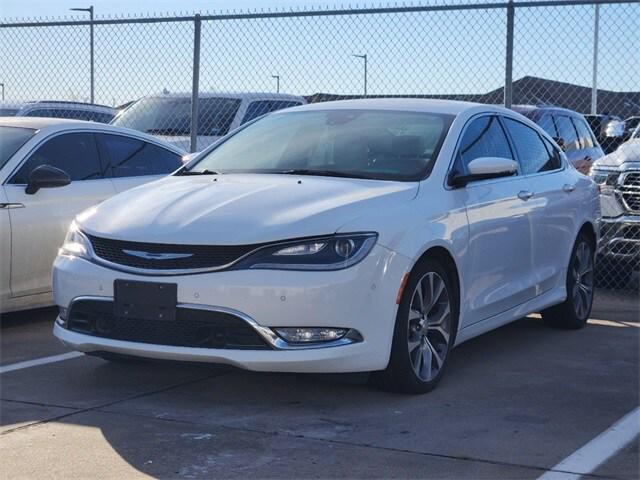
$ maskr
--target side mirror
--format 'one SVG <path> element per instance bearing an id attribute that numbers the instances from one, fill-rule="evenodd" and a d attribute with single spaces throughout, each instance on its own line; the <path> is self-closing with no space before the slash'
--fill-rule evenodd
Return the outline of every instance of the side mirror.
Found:
<path id="1" fill-rule="evenodd" d="M 29 180 L 24 193 L 31 195 L 35 194 L 40 188 L 51 188 L 62 187 L 70 184 L 71 180 L 68 174 L 62 170 L 49 165 L 41 165 L 32 170 L 29 175 Z"/>
<path id="2" fill-rule="evenodd" d="M 471 181 L 496 178 L 512 175 L 517 172 L 517 163 L 510 159 L 498 157 L 481 157 L 471 161 L 467 166 L 468 175 L 453 175 L 450 180 L 450 184 L 455 187 L 462 187 Z"/>

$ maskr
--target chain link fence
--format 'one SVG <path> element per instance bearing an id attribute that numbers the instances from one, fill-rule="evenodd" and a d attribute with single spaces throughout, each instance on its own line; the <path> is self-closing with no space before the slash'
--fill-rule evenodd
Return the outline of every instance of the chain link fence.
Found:
<path id="1" fill-rule="evenodd" d="M 568 156 L 591 156 L 598 142 L 608 154 L 616 155 L 640 120 L 640 2 L 619 0 L 511 2 L 451 2 L 447 3 L 369 8 L 255 12 L 137 18 L 69 19 L 7 22 L 0 24 L 0 85 L 3 91 L 0 113 L 79 117 L 79 110 L 99 109 L 88 104 L 91 100 L 109 107 L 116 124 L 152 133 L 189 151 L 198 151 L 245 122 L 271 111 L 303 103 L 349 98 L 398 96 L 454 99 L 513 106 L 527 112 L 563 144 Z M 637 298 L 640 260 L 640 174 L 614 170 L 594 173 L 603 186 L 604 223 L 596 283 L 604 290 Z M 592 133 L 586 133 L 576 119 L 561 127 L 563 113 L 553 107 L 565 108 L 587 116 Z"/>

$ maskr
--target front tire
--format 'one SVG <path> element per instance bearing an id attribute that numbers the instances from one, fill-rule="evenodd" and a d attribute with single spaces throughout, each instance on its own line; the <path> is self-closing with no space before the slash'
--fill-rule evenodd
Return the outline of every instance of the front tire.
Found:
<path id="1" fill-rule="evenodd" d="M 567 294 L 566 300 L 560 304 L 543 311 L 542 315 L 543 321 L 552 327 L 570 329 L 579 329 L 584 327 L 590 315 L 594 296 L 594 263 L 595 253 L 591 240 L 584 234 L 580 234 L 573 248 L 567 272 L 566 286 Z"/>
<path id="2" fill-rule="evenodd" d="M 384 371 L 376 373 L 375 380 L 382 389 L 395 392 L 419 394 L 432 390 L 441 379 L 448 361 L 454 343 L 458 325 L 458 292 L 451 273 L 439 260 L 429 258 L 419 262 L 411 273 L 403 293 L 396 318 L 390 361 L 388 366 Z"/>

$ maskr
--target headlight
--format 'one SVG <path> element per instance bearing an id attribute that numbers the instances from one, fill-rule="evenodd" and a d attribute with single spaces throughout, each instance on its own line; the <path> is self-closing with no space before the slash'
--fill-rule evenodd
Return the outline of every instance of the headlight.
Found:
<path id="1" fill-rule="evenodd" d="M 73 221 L 70 226 L 62 246 L 59 250 L 59 255 L 63 255 L 88 259 L 91 258 L 89 254 L 91 247 L 89 240 L 80 230 L 77 223 Z"/>
<path id="2" fill-rule="evenodd" d="M 366 257 L 376 243 L 377 233 L 355 233 L 353 234 L 341 234 L 332 236 L 274 244 L 262 248 L 240 262 L 233 268 L 237 269 L 267 269 L 323 271 L 344 269 L 356 264 Z"/>
<path id="3" fill-rule="evenodd" d="M 600 185 L 615 186 L 617 182 L 618 178 L 620 174 L 619 172 L 613 172 L 598 170 L 592 170 L 591 176 L 595 183 Z"/>

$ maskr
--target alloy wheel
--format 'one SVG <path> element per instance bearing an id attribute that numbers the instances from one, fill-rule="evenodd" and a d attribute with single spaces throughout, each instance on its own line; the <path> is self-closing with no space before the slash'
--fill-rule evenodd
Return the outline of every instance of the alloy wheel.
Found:
<path id="1" fill-rule="evenodd" d="M 578 318 L 582 319 L 586 316 L 592 301 L 594 289 L 594 268 L 593 257 L 591 249 L 587 243 L 583 241 L 577 245 L 572 264 L 572 274 L 573 282 L 572 297 L 575 312 Z"/>
<path id="2" fill-rule="evenodd" d="M 449 293 L 442 277 L 437 272 L 428 272 L 420 279 L 415 288 L 410 303 L 408 323 L 408 343 L 409 357 L 414 371 L 421 380 L 427 382 L 434 379 L 441 370 L 450 347 L 451 331 L 451 307 Z"/>

